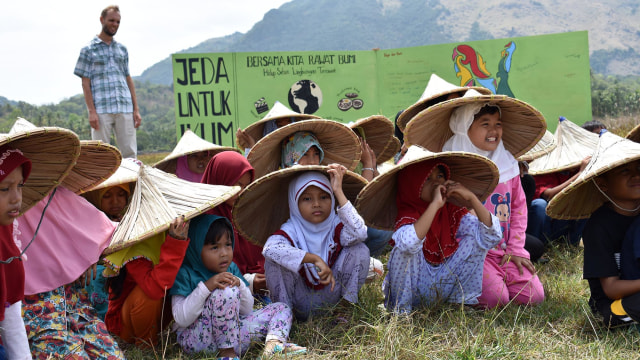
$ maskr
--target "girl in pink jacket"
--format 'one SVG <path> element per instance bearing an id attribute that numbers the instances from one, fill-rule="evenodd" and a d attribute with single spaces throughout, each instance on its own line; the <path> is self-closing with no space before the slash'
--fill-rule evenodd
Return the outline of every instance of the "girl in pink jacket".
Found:
<path id="1" fill-rule="evenodd" d="M 484 203 L 485 207 L 500 220 L 504 236 L 498 245 L 487 253 L 483 271 L 482 294 L 478 299 L 480 306 L 487 308 L 505 305 L 511 301 L 517 304 L 538 304 L 544 300 L 544 291 L 528 253 L 524 248 L 527 219 L 527 206 L 525 196 L 520 182 L 518 162 L 503 143 L 503 120 L 509 132 L 505 131 L 505 136 L 518 132 L 518 123 L 509 121 L 518 118 L 518 110 L 510 100 L 514 99 L 504 97 L 509 106 L 501 109 L 501 102 L 486 101 L 487 96 L 478 96 L 472 101 L 467 100 L 452 112 L 449 125 L 454 134 L 443 146 L 442 151 L 468 151 L 488 157 L 497 165 L 500 172 L 500 179 L 496 188 Z M 523 148 L 534 145 L 522 143 Z M 473 90 L 469 90 L 464 97 L 468 97 Z"/>

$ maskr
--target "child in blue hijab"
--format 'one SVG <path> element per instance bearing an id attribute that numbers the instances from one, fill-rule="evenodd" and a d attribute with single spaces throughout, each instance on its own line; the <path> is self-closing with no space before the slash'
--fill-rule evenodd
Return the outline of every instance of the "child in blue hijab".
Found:
<path id="1" fill-rule="evenodd" d="M 205 214 L 191 220 L 189 231 L 190 242 L 181 268 L 170 292 L 172 296 L 172 310 L 175 321 L 174 329 L 177 333 L 177 340 L 185 352 L 192 353 L 203 352 L 218 353 L 219 359 L 238 359 L 241 354 L 247 351 L 251 342 L 266 338 L 264 354 L 268 356 L 278 353 L 291 355 L 306 353 L 306 348 L 286 343 L 292 322 L 292 311 L 285 303 L 272 303 L 258 310 L 253 310 L 253 296 L 237 266 L 233 262 L 234 239 L 232 226 L 227 218 Z"/>

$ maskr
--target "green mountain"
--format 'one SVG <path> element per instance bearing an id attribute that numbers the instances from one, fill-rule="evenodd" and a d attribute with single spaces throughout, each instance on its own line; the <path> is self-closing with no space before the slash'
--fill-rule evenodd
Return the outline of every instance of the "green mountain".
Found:
<path id="1" fill-rule="evenodd" d="M 471 5 L 466 2 L 430 0 L 353 0 L 349 1 L 329 0 L 294 0 L 264 14 L 264 18 L 245 34 L 238 33 L 220 38 L 211 39 L 183 51 L 189 53 L 204 52 L 294 51 L 317 50 L 363 50 L 375 48 L 383 49 L 498 38 L 535 35 L 582 30 L 589 30 L 589 36 L 592 68 L 594 72 L 609 75 L 640 75 L 640 49 L 636 50 L 640 41 L 640 3 L 636 0 L 604 0 L 596 3 L 579 0 L 548 0 L 530 1 L 488 0 Z M 172 84 L 170 61 L 169 57 L 145 70 L 138 80 L 159 84 Z"/>

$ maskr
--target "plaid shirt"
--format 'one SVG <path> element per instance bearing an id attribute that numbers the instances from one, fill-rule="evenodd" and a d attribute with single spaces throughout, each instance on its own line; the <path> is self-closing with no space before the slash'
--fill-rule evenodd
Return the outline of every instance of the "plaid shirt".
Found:
<path id="1" fill-rule="evenodd" d="M 125 78 L 129 76 L 128 57 L 127 48 L 114 40 L 108 45 L 97 36 L 88 45 L 81 50 L 74 72 L 74 74 L 80 77 L 90 78 L 91 82 L 91 90 L 93 97 L 95 107 L 97 113 L 107 113 L 111 114 L 124 113 L 133 113 L 133 106 L 130 91 Z"/>

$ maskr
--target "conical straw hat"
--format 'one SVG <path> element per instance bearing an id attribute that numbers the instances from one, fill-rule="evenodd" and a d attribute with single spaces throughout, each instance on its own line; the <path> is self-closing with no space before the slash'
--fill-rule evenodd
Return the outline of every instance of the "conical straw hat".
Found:
<path id="1" fill-rule="evenodd" d="M 382 153 L 377 159 L 377 164 L 379 165 L 391 159 L 400 151 L 401 147 L 400 141 L 394 136 L 390 139 L 390 140 Z"/>
<path id="2" fill-rule="evenodd" d="M 386 148 L 395 144 L 391 141 L 394 136 L 394 125 L 388 118 L 382 115 L 374 115 L 366 118 L 360 119 L 353 123 L 349 123 L 348 126 L 355 131 L 363 130 L 366 141 L 373 151 L 376 157 L 376 162 L 381 163 L 391 158 L 395 153 L 390 156 L 387 156 Z"/>
<path id="3" fill-rule="evenodd" d="M 432 105 L 432 102 L 438 98 L 443 96 L 461 92 L 465 92 L 471 88 L 484 95 L 492 95 L 491 90 L 483 87 L 463 87 L 452 84 L 441 78 L 435 74 L 432 74 L 423 93 L 418 101 L 402 112 L 402 113 L 397 120 L 398 127 L 403 131 L 410 120 L 418 113 Z"/>
<path id="4" fill-rule="evenodd" d="M 600 136 L 600 140 L 587 166 L 573 182 L 552 198 L 547 207 L 546 212 L 550 217 L 558 219 L 578 219 L 587 218 L 608 200 L 600 192 L 595 184 L 595 178 L 615 168 L 633 161 L 640 159 L 640 144 L 620 137 L 609 132 L 605 132 Z"/>
<path id="5" fill-rule="evenodd" d="M 180 179 L 173 175 L 151 167 L 143 165 L 140 169 L 137 183 L 126 212 L 114 233 L 110 244 L 103 254 L 107 255 L 133 245 L 161 232 L 168 230 L 172 221 L 179 216 L 183 216 L 188 220 L 217 206 L 235 195 L 242 189 L 238 186 L 228 186 L 194 183 Z"/>
<path id="6" fill-rule="evenodd" d="M 458 151 L 434 153 L 415 145 L 410 147 L 405 155 L 398 164 L 375 178 L 365 186 L 358 196 L 355 205 L 359 213 L 364 219 L 368 226 L 386 230 L 394 230 L 397 213 L 396 200 L 396 195 L 398 184 L 398 172 L 410 165 L 428 160 L 437 159 L 450 168 L 451 180 L 461 183 L 483 201 L 489 196 L 498 184 L 499 172 L 495 164 L 486 157 L 472 153 Z"/>
<path id="7" fill-rule="evenodd" d="M 583 159 L 592 155 L 597 146 L 599 139 L 598 135 L 584 129 L 563 117 L 561 117 L 558 124 L 555 135 L 556 147 L 548 153 L 532 161 L 529 165 L 529 173 L 533 175 L 541 175 L 579 167 Z"/>
<path id="8" fill-rule="evenodd" d="M 97 140 L 80 140 L 80 154 L 75 165 L 62 182 L 62 186 L 77 194 L 83 193 L 86 190 L 94 187 L 108 178 L 116 171 L 120 164 L 122 157 L 120 151 L 115 147 Z M 18 118 L 10 130 L 10 134 L 22 131 L 28 131 L 38 129 L 35 125 L 23 118 Z"/>
<path id="9" fill-rule="evenodd" d="M 168 173 L 176 174 L 177 159 L 183 156 L 204 151 L 208 151 L 212 156 L 223 151 L 239 151 L 235 148 L 217 145 L 201 138 L 190 130 L 186 130 L 172 152 L 153 166 Z"/>
<path id="10" fill-rule="evenodd" d="M 337 163 L 345 166 L 349 170 L 353 171 L 359 163 L 361 155 L 361 147 L 358 137 L 350 128 L 343 124 L 335 121 L 322 119 L 315 119 L 296 122 L 285 126 L 274 131 L 258 141 L 248 154 L 247 159 L 255 169 L 255 179 L 279 169 L 281 163 L 282 143 L 288 136 L 300 131 L 307 131 L 313 133 L 318 140 L 324 153 L 324 158 L 322 164 L 327 165 L 331 163 Z"/>
<path id="11" fill-rule="evenodd" d="M 38 128 L 18 130 L 8 134 L 0 134 L 0 146 L 7 145 L 19 150 L 31 161 L 32 165 L 30 174 L 22 189 L 22 201 L 20 213 L 23 213 L 45 197 L 69 175 L 80 154 L 80 142 L 76 134 L 69 130 L 56 127 L 40 127 Z"/>
<path id="12" fill-rule="evenodd" d="M 500 107 L 503 133 L 502 139 L 506 149 L 516 158 L 522 155 L 532 148 L 542 137 L 546 129 L 546 123 L 542 114 L 532 106 L 520 100 L 503 95 L 481 95 L 473 90 L 468 90 L 462 98 L 453 99 L 434 105 L 419 113 L 408 123 L 404 132 L 407 146 L 418 145 L 435 152 L 441 151 L 446 141 L 454 135 L 449 126 L 451 115 L 455 108 L 472 103 L 483 103 L 496 105 Z"/>
<path id="13" fill-rule="evenodd" d="M 528 151 L 517 159 L 520 161 L 525 161 L 529 162 L 549 153 L 551 151 L 556 148 L 557 144 L 554 134 L 547 130 L 545 130 L 545 133 L 541 139 Z"/>
<path id="14" fill-rule="evenodd" d="M 241 235 L 255 244 L 262 246 L 266 242 L 267 238 L 280 228 L 282 224 L 286 222 L 289 217 L 288 190 L 289 182 L 302 172 L 311 171 L 319 171 L 327 175 L 328 166 L 306 166 L 296 165 L 289 168 L 276 171 L 258 179 L 245 188 L 235 202 L 232 212 L 234 227 Z M 366 180 L 355 173 L 348 171 L 343 178 L 343 193 L 353 204 L 359 192 L 366 184 Z"/>
<path id="15" fill-rule="evenodd" d="M 248 127 L 243 131 L 249 135 L 257 142 L 263 137 L 264 127 L 268 121 L 289 118 L 294 122 L 302 120 L 313 119 L 319 119 L 319 117 L 311 114 L 301 114 L 291 110 L 277 100 L 270 111 L 260 120 L 248 126 Z M 237 138 L 235 143 L 240 144 Z"/>
<path id="16" fill-rule="evenodd" d="M 626 136 L 626 138 L 630 140 L 635 142 L 640 143 L 640 124 L 638 125 L 637 125 L 632 129 L 629 132 Z"/>
<path id="17" fill-rule="evenodd" d="M 141 162 L 134 159 L 126 158 L 121 161 L 120 166 L 116 170 L 110 177 L 93 187 L 86 190 L 85 192 L 91 192 L 97 190 L 128 183 L 134 183 L 137 181 L 140 170 L 140 166 Z"/>

